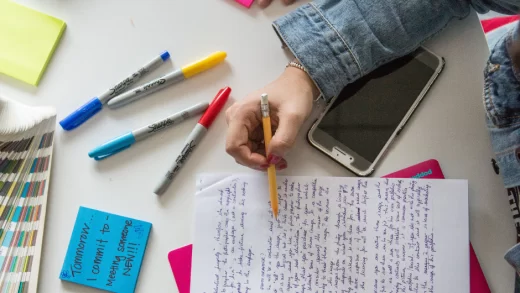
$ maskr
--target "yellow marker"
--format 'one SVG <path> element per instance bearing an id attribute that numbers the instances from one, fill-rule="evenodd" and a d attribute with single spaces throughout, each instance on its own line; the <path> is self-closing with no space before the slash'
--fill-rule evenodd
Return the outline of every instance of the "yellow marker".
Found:
<path id="1" fill-rule="evenodd" d="M 268 94 L 261 94 L 261 107 L 262 117 L 264 136 L 265 147 L 266 153 L 272 137 L 271 123 L 269 109 L 268 98 Z M 278 214 L 278 198 L 276 178 L 276 170 L 274 164 L 270 164 L 267 170 L 268 176 L 270 197 L 271 205 L 274 217 L 277 218 Z"/>
<path id="2" fill-rule="evenodd" d="M 213 67 L 222 62 L 227 56 L 226 52 L 219 51 L 210 55 L 205 58 L 188 65 L 157 79 L 151 81 L 139 87 L 132 89 L 109 100 L 107 104 L 109 108 L 117 108 L 123 106 L 149 94 L 173 84 L 178 83 Z"/>
<path id="3" fill-rule="evenodd" d="M 223 61 L 227 56 L 226 52 L 219 51 L 214 53 L 213 53 L 207 57 L 185 66 L 181 69 L 185 78 L 189 78 L 197 74 L 207 70 L 215 66 Z"/>

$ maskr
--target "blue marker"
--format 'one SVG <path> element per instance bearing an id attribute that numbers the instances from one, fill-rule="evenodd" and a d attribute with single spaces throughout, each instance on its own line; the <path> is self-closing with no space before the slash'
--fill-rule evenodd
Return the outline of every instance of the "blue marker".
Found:
<path id="1" fill-rule="evenodd" d="M 89 157 L 93 158 L 96 160 L 101 160 L 106 158 L 128 148 L 133 144 L 169 127 L 177 124 L 193 116 L 204 112 L 209 107 L 209 103 L 198 103 L 198 104 L 163 119 L 152 124 L 127 133 L 116 138 L 94 149 L 88 153 Z"/>
<path id="2" fill-rule="evenodd" d="M 94 98 L 65 118 L 59 122 L 64 130 L 71 130 L 77 127 L 93 116 L 101 110 L 104 104 L 124 91 L 146 74 L 159 66 L 169 59 L 170 55 L 166 50 L 159 56 L 158 56 L 149 62 L 140 69 L 117 84 L 99 96 Z"/>

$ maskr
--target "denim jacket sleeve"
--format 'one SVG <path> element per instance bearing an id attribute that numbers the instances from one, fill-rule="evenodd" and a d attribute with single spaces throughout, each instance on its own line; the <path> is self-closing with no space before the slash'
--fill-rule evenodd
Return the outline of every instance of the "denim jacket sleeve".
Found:
<path id="1" fill-rule="evenodd" d="M 462 18 L 468 15 L 471 7 L 480 12 L 485 12 L 491 9 L 504 13 L 513 14 L 519 11 L 520 0 L 387 0 L 383 1 L 369 0 L 316 0 L 299 8 L 275 21 L 274 27 L 278 34 L 295 56 L 307 70 L 326 100 L 339 93 L 344 86 L 367 74 L 379 66 L 413 51 L 423 42 L 437 33 L 453 18 Z"/>

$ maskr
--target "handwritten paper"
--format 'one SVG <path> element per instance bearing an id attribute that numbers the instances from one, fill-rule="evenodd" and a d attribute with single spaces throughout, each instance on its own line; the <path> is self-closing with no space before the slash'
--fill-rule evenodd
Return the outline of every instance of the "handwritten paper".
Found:
<path id="1" fill-rule="evenodd" d="M 347 178 L 279 177 L 279 220 L 272 219 L 266 180 L 263 176 L 225 176 L 209 175 L 199 177 L 196 199 L 196 225 L 193 257 L 192 292 L 356 292 L 469 292 L 468 209 L 467 185 L 466 181 L 442 180 L 370 179 Z"/>
<path id="2" fill-rule="evenodd" d="M 123 293 L 128 292 L 134 292 L 151 227 L 150 223 L 128 218 L 83 207 L 80 207 L 65 259 L 60 276 L 60 279 L 113 292 Z"/>

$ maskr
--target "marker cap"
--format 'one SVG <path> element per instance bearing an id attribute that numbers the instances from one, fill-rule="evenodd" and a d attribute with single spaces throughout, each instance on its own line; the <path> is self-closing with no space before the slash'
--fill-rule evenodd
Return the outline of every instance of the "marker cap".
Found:
<path id="1" fill-rule="evenodd" d="M 211 103 L 209 107 L 203 115 L 199 121 L 199 124 L 203 125 L 205 128 L 209 128 L 212 123 L 225 104 L 231 92 L 230 86 L 225 88 L 221 89 Z"/>
<path id="2" fill-rule="evenodd" d="M 131 145 L 135 143 L 135 138 L 131 132 L 125 134 L 110 141 L 94 149 L 88 153 L 89 157 L 93 158 L 96 160 L 102 160 L 130 147 Z"/>
<path id="3" fill-rule="evenodd" d="M 181 68 L 181 72 L 182 71 L 185 78 L 189 78 L 195 75 L 205 71 L 215 66 L 225 60 L 227 56 L 226 52 L 219 51 L 211 54 L 205 58 L 185 66 Z"/>
<path id="4" fill-rule="evenodd" d="M 84 105 L 75 111 L 59 122 L 63 129 L 69 131 L 79 126 L 97 113 L 101 110 L 103 106 L 100 100 L 96 97 L 95 97 Z"/>
<path id="5" fill-rule="evenodd" d="M 163 61 L 165 61 L 169 59 L 170 57 L 170 55 L 168 51 L 163 51 L 165 52 L 161 53 L 160 57 L 161 57 Z"/>

